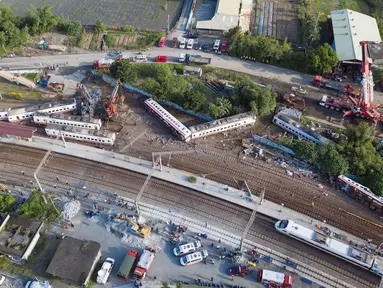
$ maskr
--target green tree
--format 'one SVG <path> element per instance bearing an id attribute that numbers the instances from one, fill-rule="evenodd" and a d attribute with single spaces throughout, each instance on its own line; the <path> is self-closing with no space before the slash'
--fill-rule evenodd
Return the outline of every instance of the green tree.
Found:
<path id="1" fill-rule="evenodd" d="M 161 288 L 170 288 L 169 283 L 167 282 L 162 282 Z"/>
<path id="2" fill-rule="evenodd" d="M 100 34 L 100 33 L 104 34 L 108 27 L 108 26 L 102 22 L 100 21 L 96 21 L 94 25 L 94 29 L 96 33 Z"/>
<path id="3" fill-rule="evenodd" d="M 346 159 L 337 151 L 334 145 L 324 145 L 326 146 L 321 146 L 318 151 L 317 165 L 319 166 L 322 171 L 327 173 L 330 174 L 337 174 L 335 175 L 343 174 L 347 173 L 348 169 L 348 163 Z"/>
<path id="4" fill-rule="evenodd" d="M 183 288 L 184 287 L 182 283 L 181 282 L 177 282 L 176 287 L 177 288 Z"/>
<path id="5" fill-rule="evenodd" d="M 306 141 L 301 139 L 294 141 L 293 148 L 293 149 L 297 156 L 303 159 L 309 163 L 312 164 L 316 162 L 317 158 L 318 148 L 316 144 L 310 141 Z"/>
<path id="6" fill-rule="evenodd" d="M 16 202 L 16 198 L 10 195 L 0 195 L 0 212 L 4 213 L 8 213 L 11 212 L 13 206 Z"/>
<path id="7" fill-rule="evenodd" d="M 310 60 L 310 64 L 312 71 L 316 74 L 322 74 L 325 72 L 331 71 L 331 70 L 338 62 L 337 54 L 336 53 L 329 44 L 325 43 L 324 45 L 318 47 L 311 55 Z"/>
<path id="8" fill-rule="evenodd" d="M 49 31 L 58 24 L 58 17 L 52 13 L 51 9 L 53 8 L 50 5 L 39 8 L 33 7 L 35 6 L 30 5 L 28 9 L 28 13 L 27 22 L 30 27 L 32 34 L 36 36 Z"/>
<path id="9" fill-rule="evenodd" d="M 134 26 L 130 25 L 126 24 L 128 25 L 124 25 L 122 28 L 123 31 L 127 33 L 127 34 L 132 36 L 136 34 Z"/>
<path id="10" fill-rule="evenodd" d="M 183 95 L 184 100 L 183 105 L 182 105 L 184 109 L 189 110 L 195 111 L 199 111 L 201 110 L 203 105 L 205 104 L 207 99 L 205 94 L 200 91 L 192 89 L 193 90 L 189 90 Z"/>
<path id="11" fill-rule="evenodd" d="M 137 77 L 137 73 L 136 71 L 129 61 L 130 60 L 122 60 L 118 62 L 114 62 L 110 68 L 110 72 L 112 76 L 120 80 L 121 83 L 131 83 L 136 81 Z"/>
<path id="12" fill-rule="evenodd" d="M 227 116 L 231 114 L 232 106 L 232 104 L 229 99 L 222 98 L 218 98 L 215 103 L 210 103 L 209 106 L 209 110 L 211 115 L 215 118 L 221 118 L 225 116 Z"/>
<path id="13" fill-rule="evenodd" d="M 67 18 L 61 17 L 60 19 L 59 17 L 58 28 L 60 30 L 69 36 L 78 37 L 81 35 L 82 31 L 82 25 L 80 21 L 74 21 L 70 20 Z"/>

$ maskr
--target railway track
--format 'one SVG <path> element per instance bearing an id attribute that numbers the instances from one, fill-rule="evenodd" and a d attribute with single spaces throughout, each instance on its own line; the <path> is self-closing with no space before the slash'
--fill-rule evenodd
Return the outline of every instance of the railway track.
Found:
<path id="1" fill-rule="evenodd" d="M 383 233 L 383 227 L 373 222 L 362 217 L 355 217 L 342 208 L 344 204 L 339 197 L 330 195 L 328 199 L 323 199 L 328 196 L 323 196 L 323 191 L 316 188 L 308 198 L 308 192 L 302 192 L 299 188 L 292 190 L 285 186 L 281 181 L 269 176 L 273 174 L 279 177 L 277 173 L 262 170 L 259 174 L 255 171 L 251 174 L 246 171 L 230 168 L 230 163 L 226 162 L 224 167 L 203 157 L 195 157 L 190 154 L 186 155 L 173 155 L 169 163 L 171 167 L 199 174 L 205 173 L 207 178 L 233 187 L 237 186 L 236 180 L 246 180 L 252 192 L 260 193 L 265 187 L 266 191 L 265 198 L 276 203 L 282 203 L 287 207 L 312 217 L 316 219 L 323 220 L 332 225 L 350 233 L 365 239 L 369 238 L 373 239 L 376 243 L 379 242 Z M 167 162 L 163 160 L 165 166 Z M 270 167 L 268 170 L 273 171 Z M 293 182 L 290 178 L 289 181 Z"/>
<path id="2" fill-rule="evenodd" d="M 148 200 L 161 204 L 167 207 L 174 207 L 194 215 L 199 215 L 199 217 L 223 223 L 230 229 L 242 232 L 251 214 L 251 211 L 244 211 L 242 207 L 238 207 L 234 204 L 226 202 L 204 194 L 157 179 L 151 179 L 141 201 Z M 106 191 L 110 191 L 110 187 L 122 194 L 126 194 L 127 188 L 126 183 L 116 182 L 116 179 L 123 179 L 130 184 L 134 184 L 138 187 L 145 181 L 146 175 L 139 174 L 103 164 L 95 164 L 86 160 L 79 159 L 59 154 L 51 154 L 53 155 L 45 167 L 43 167 L 40 173 L 41 183 L 52 187 L 54 185 L 61 188 L 67 188 L 63 181 L 57 182 L 54 176 L 59 175 L 61 179 L 67 178 L 71 180 L 83 181 L 85 177 L 88 184 L 87 191 L 98 193 L 97 189 L 92 189 L 92 185 L 104 187 Z M 252 227 L 249 232 L 249 237 L 255 237 L 274 245 L 278 245 L 287 251 L 291 250 L 290 246 L 269 236 L 264 232 L 260 232 L 259 228 Z M 6 177 L 18 179 L 22 177 L 26 179 L 29 177 L 16 172 L 9 172 L 8 170 Z M 256 222 L 266 227 L 271 228 L 269 221 L 264 222 L 257 217 Z M 132 198 L 137 194 L 139 189 L 135 189 L 129 186 L 131 191 L 129 191 Z M 216 210 L 222 211 L 227 215 L 234 215 L 238 218 L 233 220 L 227 216 L 217 213 Z M 8 156 L 7 160 L 14 161 L 10 164 L 22 167 L 23 163 L 16 165 L 17 161 Z M 320 265 L 326 265 L 326 262 L 319 259 L 311 259 Z M 301 257 L 307 257 L 306 253 L 300 252 Z M 205 203 L 206 207 L 203 210 L 200 203 Z M 359 283 L 363 284 L 360 279 L 355 279 Z M 181 205 L 179 199 L 185 199 Z M 348 275 L 346 270 L 343 274 Z M 238 223 L 240 218 L 242 223 Z M 364 285 L 363 287 L 373 287 Z M 343 271 L 342 268 L 339 273 Z"/>

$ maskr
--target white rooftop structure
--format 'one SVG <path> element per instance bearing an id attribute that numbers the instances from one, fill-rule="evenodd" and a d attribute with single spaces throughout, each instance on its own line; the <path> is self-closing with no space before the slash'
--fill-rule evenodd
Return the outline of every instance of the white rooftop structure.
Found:
<path id="1" fill-rule="evenodd" d="M 381 39 L 377 24 L 376 19 L 367 15 L 347 9 L 342 10 L 337 10 L 331 11 L 331 16 L 334 36 L 336 53 L 340 61 L 350 61 L 357 60 L 362 61 L 362 49 L 360 45 L 360 41 L 381 42 Z"/>
<path id="2" fill-rule="evenodd" d="M 196 27 L 198 29 L 218 30 L 223 31 L 227 31 L 232 28 L 237 27 L 239 19 L 240 9 L 241 0 L 217 0 L 217 4 L 215 14 L 211 20 L 202 21 L 198 21 Z"/>

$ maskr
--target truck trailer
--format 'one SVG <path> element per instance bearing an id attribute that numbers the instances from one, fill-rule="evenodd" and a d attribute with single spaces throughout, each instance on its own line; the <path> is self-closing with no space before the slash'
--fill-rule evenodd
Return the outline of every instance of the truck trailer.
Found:
<path id="1" fill-rule="evenodd" d="M 125 258 L 118 271 L 117 275 L 118 279 L 125 281 L 128 281 L 132 268 L 136 261 L 138 254 L 138 252 L 133 250 L 130 250 L 127 254 Z"/>
<path id="2" fill-rule="evenodd" d="M 154 250 L 150 248 L 146 248 L 141 255 L 134 272 L 134 277 L 139 280 L 142 281 L 145 277 L 153 261 L 155 256 L 155 252 Z"/>
<path id="3" fill-rule="evenodd" d="M 195 54 L 187 54 L 186 57 L 185 62 L 188 64 L 205 65 L 207 65 L 211 63 L 211 58 L 207 57 L 201 57 L 201 55 Z"/>

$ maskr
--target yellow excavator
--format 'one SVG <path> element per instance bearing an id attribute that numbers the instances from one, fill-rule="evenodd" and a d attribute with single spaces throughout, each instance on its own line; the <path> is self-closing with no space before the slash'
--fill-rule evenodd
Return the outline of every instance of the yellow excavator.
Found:
<path id="1" fill-rule="evenodd" d="M 121 221 L 125 221 L 129 224 L 132 231 L 139 236 L 143 238 L 145 238 L 149 236 L 151 232 L 151 227 L 150 227 L 145 224 L 139 224 L 136 222 L 130 219 L 125 217 L 121 217 L 120 215 L 116 215 L 115 217 L 114 215 L 114 219 Z"/>

